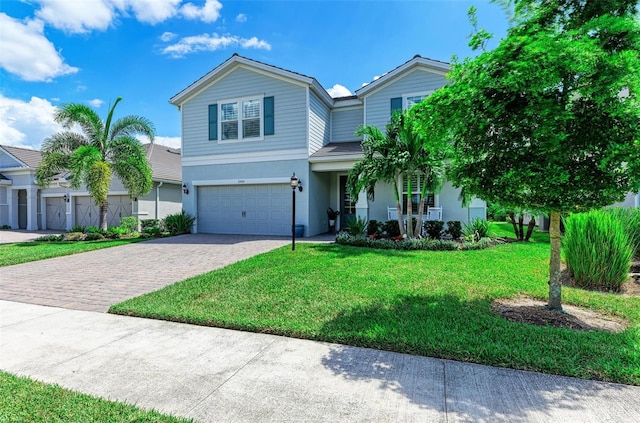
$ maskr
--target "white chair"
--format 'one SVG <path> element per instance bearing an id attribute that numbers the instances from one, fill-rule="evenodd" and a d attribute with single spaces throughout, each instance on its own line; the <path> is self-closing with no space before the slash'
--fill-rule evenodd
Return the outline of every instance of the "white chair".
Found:
<path id="1" fill-rule="evenodd" d="M 395 207 L 388 207 L 388 220 L 396 220 L 398 219 L 397 208 Z"/>
<path id="2" fill-rule="evenodd" d="M 441 221 L 442 219 L 442 207 L 428 207 L 426 220 L 434 220 Z"/>

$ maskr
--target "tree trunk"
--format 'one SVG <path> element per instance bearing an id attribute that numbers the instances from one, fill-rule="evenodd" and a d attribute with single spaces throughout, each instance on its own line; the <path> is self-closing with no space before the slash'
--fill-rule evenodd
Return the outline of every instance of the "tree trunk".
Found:
<path id="1" fill-rule="evenodd" d="M 421 196 L 421 199 L 419 204 L 418 215 L 415 229 L 414 230 L 414 237 L 417 238 L 421 236 L 422 232 L 423 211 L 424 207 L 424 196 Z"/>
<path id="2" fill-rule="evenodd" d="M 508 214 L 512 224 L 516 238 L 516 239 L 520 240 L 518 232 L 518 227 L 515 218 L 515 213 L 513 212 L 509 212 Z"/>
<path id="3" fill-rule="evenodd" d="M 413 237 L 412 206 L 411 185 L 412 184 L 408 183 L 407 189 L 406 215 L 407 213 L 406 231 L 407 237 Z"/>
<path id="4" fill-rule="evenodd" d="M 400 231 L 400 234 L 403 238 L 405 234 L 405 229 L 403 219 L 402 207 L 400 202 L 398 199 L 396 203 L 397 211 L 397 215 L 398 223 Z"/>
<path id="5" fill-rule="evenodd" d="M 523 231 L 524 222 L 523 224 L 524 218 L 524 214 L 521 212 L 519 216 L 518 223 L 518 234 L 517 234 L 519 242 L 524 240 L 524 229 Z"/>
<path id="6" fill-rule="evenodd" d="M 106 202 L 101 203 L 100 207 L 99 208 L 99 221 L 100 229 L 107 231 L 108 227 L 107 215 L 108 209 L 108 202 L 104 201 Z"/>
<path id="7" fill-rule="evenodd" d="M 526 236 L 525 235 L 524 241 L 529 241 L 536 224 L 536 221 L 534 217 L 531 217 L 529 222 L 528 225 Z"/>
<path id="8" fill-rule="evenodd" d="M 560 228 L 560 214 L 556 211 L 550 212 L 550 227 L 549 229 L 551 245 L 551 249 L 549 273 L 550 273 L 549 286 L 549 297 L 548 308 L 561 311 L 562 309 L 562 298 L 561 291 L 562 287 L 561 283 L 560 258 L 561 251 Z"/>

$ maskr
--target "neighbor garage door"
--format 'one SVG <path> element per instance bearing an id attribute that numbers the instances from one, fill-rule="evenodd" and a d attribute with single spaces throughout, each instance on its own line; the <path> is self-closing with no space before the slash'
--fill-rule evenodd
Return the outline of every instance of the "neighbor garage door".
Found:
<path id="1" fill-rule="evenodd" d="M 57 230 L 62 230 L 66 229 L 66 203 L 62 197 L 46 197 L 46 229 Z"/>
<path id="2" fill-rule="evenodd" d="M 75 207 L 76 212 L 74 224 L 86 227 L 91 226 L 99 226 L 99 207 L 95 205 L 93 199 L 88 197 L 75 197 L 76 206 Z M 108 226 L 120 226 L 120 218 L 132 215 L 131 199 L 126 195 L 122 196 L 110 196 L 107 198 L 108 204 L 108 209 L 107 216 Z"/>
<path id="3" fill-rule="evenodd" d="M 198 187 L 198 205 L 197 220 L 198 232 L 205 233 L 265 235 L 287 235 L 291 233 L 291 189 L 288 184 L 266 184 L 262 185 L 243 185 Z"/>

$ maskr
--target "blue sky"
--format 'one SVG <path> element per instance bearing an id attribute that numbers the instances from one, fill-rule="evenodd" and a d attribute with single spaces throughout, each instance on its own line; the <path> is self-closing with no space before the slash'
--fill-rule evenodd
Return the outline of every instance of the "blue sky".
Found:
<path id="1" fill-rule="evenodd" d="M 474 54 L 467 45 L 471 27 L 466 16 L 469 5 L 477 6 L 480 26 L 495 34 L 491 47 L 506 33 L 507 21 L 504 11 L 487 0 L 343 1 L 105 0 L 1 0 L 0 5 L 0 144 L 38 149 L 45 138 L 61 128 L 52 121 L 52 113 L 61 103 L 80 102 L 91 105 L 104 118 L 110 102 L 121 96 L 123 100 L 116 109 L 116 116 L 139 114 L 155 123 L 159 144 L 179 146 L 180 118 L 179 111 L 168 103 L 169 98 L 227 59 L 234 53 L 314 77 L 334 96 L 346 95 L 417 55 L 448 62 L 453 54 L 461 58 Z"/>

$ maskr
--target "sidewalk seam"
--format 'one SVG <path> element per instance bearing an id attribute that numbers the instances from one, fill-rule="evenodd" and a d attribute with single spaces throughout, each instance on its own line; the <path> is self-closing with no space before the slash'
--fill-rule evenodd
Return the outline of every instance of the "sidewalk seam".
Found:
<path id="1" fill-rule="evenodd" d="M 253 357 L 240 367 L 221 383 L 216 387 L 212 391 L 199 401 L 186 411 L 184 415 L 187 416 L 191 414 L 191 412 L 218 391 L 247 366 L 256 360 L 260 356 L 278 340 L 278 338 L 275 338 L 267 345 L 255 354 Z"/>
<path id="2" fill-rule="evenodd" d="M 446 362 L 442 361 L 443 369 L 443 384 L 444 406 L 444 419 L 445 423 L 449 422 L 448 421 L 448 414 L 447 393 L 447 388 L 446 367 Z"/>

